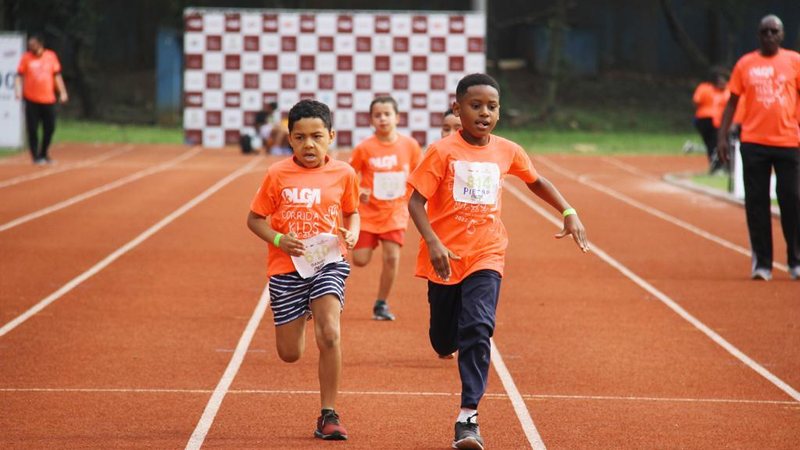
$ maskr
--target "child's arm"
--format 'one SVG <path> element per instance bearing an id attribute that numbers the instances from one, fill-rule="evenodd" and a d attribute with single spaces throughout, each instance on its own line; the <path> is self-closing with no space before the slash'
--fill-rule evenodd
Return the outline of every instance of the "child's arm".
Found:
<path id="1" fill-rule="evenodd" d="M 451 271 L 449 260 L 460 260 L 460 257 L 445 247 L 431 227 L 425 208 L 427 199 L 415 189 L 410 198 L 408 207 L 410 215 L 413 221 L 426 243 L 428 248 L 429 257 L 438 276 L 446 282 L 449 278 Z"/>
<path id="2" fill-rule="evenodd" d="M 262 216 L 250 210 L 247 220 L 247 226 L 253 233 L 266 242 L 275 246 L 275 239 L 277 235 L 281 234 L 278 244 L 278 248 L 292 256 L 302 256 L 304 253 L 304 245 L 302 241 L 296 239 L 292 233 L 284 235 L 272 229 L 265 216 Z"/>
<path id="3" fill-rule="evenodd" d="M 342 234 L 348 249 L 352 249 L 357 242 L 360 231 L 360 216 L 357 211 L 350 213 L 343 213 L 343 220 L 345 227 L 339 227 L 339 230 Z"/>
<path id="4" fill-rule="evenodd" d="M 529 189 L 540 198 L 555 208 L 562 213 L 567 210 L 572 208 L 552 183 L 541 175 L 535 182 L 526 184 Z M 576 243 L 584 253 L 588 251 L 589 247 L 584 227 L 577 215 L 573 213 L 564 217 L 564 224 L 562 230 L 554 236 L 559 239 L 571 234 Z"/>

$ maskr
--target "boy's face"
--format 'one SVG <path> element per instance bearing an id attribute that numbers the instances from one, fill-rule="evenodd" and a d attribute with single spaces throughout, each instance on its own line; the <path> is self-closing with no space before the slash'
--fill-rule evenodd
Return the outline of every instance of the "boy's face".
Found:
<path id="1" fill-rule="evenodd" d="M 386 103 L 380 102 L 373 105 L 370 112 L 371 125 L 374 127 L 376 134 L 381 135 L 388 135 L 395 131 L 398 121 L 398 116 L 391 103 Z"/>
<path id="2" fill-rule="evenodd" d="M 461 120 L 453 114 L 449 114 L 443 118 L 442 128 L 441 133 L 441 137 L 443 138 L 449 135 L 454 132 L 456 132 L 462 128 Z"/>
<path id="3" fill-rule="evenodd" d="M 298 163 L 307 168 L 315 168 L 323 165 L 328 151 L 328 148 L 335 138 L 335 131 L 327 129 L 324 122 L 321 118 L 313 117 L 315 118 L 303 118 L 295 122 L 292 129 L 289 134 L 289 143 L 293 150 L 294 158 Z"/>
<path id="4" fill-rule="evenodd" d="M 476 145 L 486 145 L 492 131 L 495 127 L 499 118 L 500 104 L 498 91 L 493 87 L 486 85 L 476 85 L 469 87 L 461 99 L 456 101 L 453 106 L 454 113 L 459 116 L 463 130 L 462 135 L 467 142 Z"/>

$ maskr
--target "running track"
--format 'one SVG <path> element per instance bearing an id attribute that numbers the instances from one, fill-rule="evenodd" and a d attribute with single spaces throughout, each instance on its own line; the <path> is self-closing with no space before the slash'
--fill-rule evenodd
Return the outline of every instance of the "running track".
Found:
<path id="1" fill-rule="evenodd" d="M 244 157 L 232 149 L 210 150 L 174 146 L 60 145 L 52 150 L 57 166 L 32 166 L 23 155 L 0 162 L 0 448 L 261 448 L 448 449 L 460 391 L 455 362 L 438 360 L 427 342 L 425 282 L 411 277 L 418 234 L 410 227 L 400 275 L 391 302 L 400 320 L 381 324 L 370 319 L 379 265 L 352 270 L 343 320 L 344 375 L 338 408 L 352 438 L 344 443 L 322 443 L 311 438 L 318 409 L 315 345 L 309 332 L 307 355 L 293 366 L 277 360 L 271 316 L 263 297 L 265 248 L 244 226 L 249 202 L 272 158 Z M 778 266 L 772 283 L 750 282 L 747 236 L 742 208 L 676 188 L 659 180 L 664 172 L 704 169 L 702 157 L 611 157 L 534 156 L 536 167 L 560 188 L 580 212 L 595 251 L 583 256 L 572 242 L 553 240 L 555 216 L 514 179 L 508 179 L 503 217 L 511 238 L 495 337 L 495 365 L 479 419 L 488 449 L 679 448 L 799 448 L 800 440 L 800 285 Z M 778 221 L 774 222 L 777 262 L 786 263 Z"/>

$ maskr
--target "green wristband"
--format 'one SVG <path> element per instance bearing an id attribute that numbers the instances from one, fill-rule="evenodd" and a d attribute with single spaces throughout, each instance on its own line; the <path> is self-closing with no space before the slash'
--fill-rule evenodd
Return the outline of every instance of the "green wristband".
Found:
<path id="1" fill-rule="evenodd" d="M 577 213 L 575 209 L 573 208 L 568 208 L 562 212 L 562 216 L 565 218 L 570 215 L 576 215 Z"/>
<path id="2" fill-rule="evenodd" d="M 279 247 L 280 241 L 283 236 L 283 234 L 281 233 L 277 233 L 274 238 L 273 241 L 274 246 Z"/>

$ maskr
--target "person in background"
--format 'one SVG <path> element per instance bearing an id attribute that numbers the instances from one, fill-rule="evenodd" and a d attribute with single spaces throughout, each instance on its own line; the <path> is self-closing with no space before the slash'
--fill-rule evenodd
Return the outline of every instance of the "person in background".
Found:
<path id="1" fill-rule="evenodd" d="M 35 164 L 48 164 L 53 162 L 50 158 L 48 152 L 56 126 L 56 102 L 67 103 L 68 95 L 61 73 L 61 64 L 55 52 L 45 48 L 44 38 L 37 33 L 28 38 L 27 44 L 28 49 L 23 55 L 17 69 L 18 75 L 15 81 L 15 94 L 17 99 L 24 98 L 25 114 L 28 142 L 32 159 Z M 38 140 L 38 130 L 41 124 L 42 130 L 42 139 Z"/>
<path id="2" fill-rule="evenodd" d="M 741 99 L 745 106 L 740 140 L 744 179 L 746 216 L 752 252 L 751 279 L 769 281 L 772 277 L 773 256 L 770 187 L 771 171 L 775 171 L 777 196 L 781 214 L 780 218 L 787 249 L 787 263 L 792 280 L 800 280 L 800 131 L 798 125 L 797 113 L 800 84 L 800 53 L 781 48 L 785 30 L 781 19 L 774 15 L 767 15 L 760 21 L 758 32 L 759 49 L 742 56 L 734 67 L 729 87 L 731 94 L 724 113 L 719 134 L 718 155 L 726 163 L 730 155 L 729 142 L 725 137 Z"/>
<path id="3" fill-rule="evenodd" d="M 706 152 L 709 164 L 709 171 L 713 172 L 721 167 L 716 156 L 717 134 L 718 124 L 714 123 L 715 116 L 721 117 L 727 97 L 729 93 L 726 88 L 727 80 L 727 74 L 721 68 L 715 67 L 710 72 L 708 80 L 701 82 L 696 88 L 693 95 L 693 102 L 696 108 L 693 123 L 700 134 L 706 148 Z"/>
<path id="4" fill-rule="evenodd" d="M 458 131 L 462 129 L 461 121 L 453 112 L 452 108 L 448 108 L 443 114 L 443 118 L 441 132 L 441 137 L 444 138 L 454 132 Z"/>

